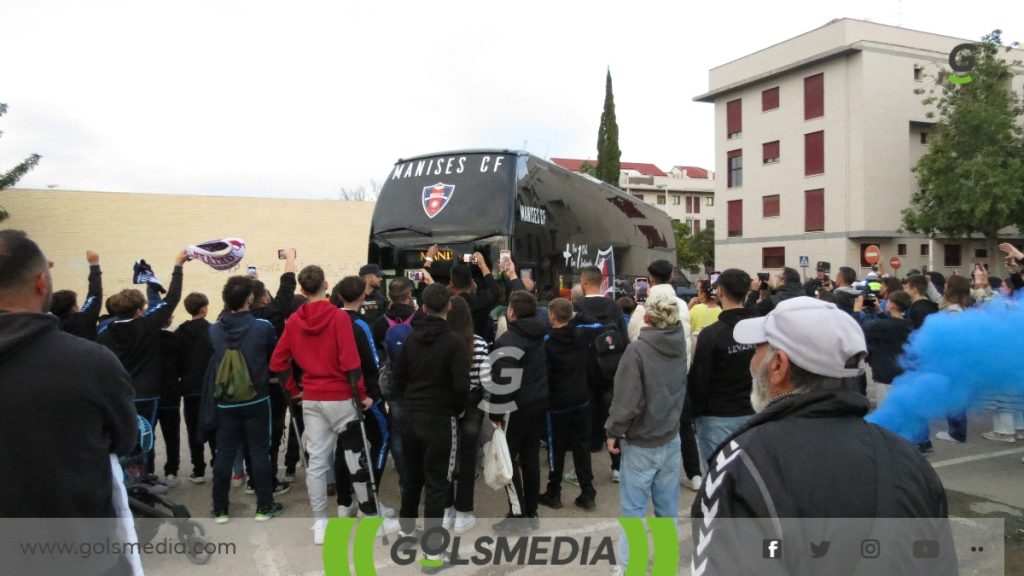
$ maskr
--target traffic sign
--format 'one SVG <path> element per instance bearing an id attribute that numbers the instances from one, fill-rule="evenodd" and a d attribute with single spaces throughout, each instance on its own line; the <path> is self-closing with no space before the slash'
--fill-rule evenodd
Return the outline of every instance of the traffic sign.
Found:
<path id="1" fill-rule="evenodd" d="M 889 261 L 890 267 L 894 269 L 894 270 L 898 270 L 901 266 L 901 261 L 897 256 L 893 256 Z"/>
<path id="2" fill-rule="evenodd" d="M 877 264 L 879 260 L 880 256 L 880 248 L 876 245 L 870 245 L 865 248 L 864 253 L 864 259 L 868 264 L 873 265 Z"/>
<path id="3" fill-rule="evenodd" d="M 809 256 L 799 256 L 799 266 L 804 268 L 809 267 Z"/>

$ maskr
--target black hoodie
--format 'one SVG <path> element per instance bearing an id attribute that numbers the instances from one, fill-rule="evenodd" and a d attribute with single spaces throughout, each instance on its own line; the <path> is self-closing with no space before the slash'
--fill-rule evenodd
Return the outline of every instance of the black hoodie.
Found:
<path id="1" fill-rule="evenodd" d="M 112 517 L 114 512 L 110 454 L 127 455 L 136 445 L 138 434 L 131 379 L 116 357 L 102 346 L 60 331 L 56 317 L 44 314 L 20 313 L 0 313 L 0 409 L 0 494 L 0 518 L 81 518 Z"/>
<path id="2" fill-rule="evenodd" d="M 756 310 L 749 308 L 722 310 L 717 321 L 700 331 L 686 386 L 693 417 L 707 416 L 736 417 L 754 414 L 750 399 L 752 384 L 750 362 L 755 352 L 754 346 L 737 344 L 733 336 L 734 327 L 741 320 L 757 316 Z"/>
<path id="3" fill-rule="evenodd" d="M 509 322 L 509 329 L 497 339 L 492 348 L 492 354 L 498 354 L 498 360 L 494 362 L 492 369 L 492 382 L 499 385 L 514 384 L 516 379 L 520 379 L 519 388 L 510 394 L 492 394 L 489 399 L 490 404 L 499 408 L 496 412 L 489 413 L 491 421 L 501 421 L 507 411 L 501 411 L 499 407 L 514 401 L 518 411 L 533 407 L 547 408 L 549 390 L 544 339 L 548 326 L 544 319 L 537 315 Z M 503 349 L 518 349 L 524 353 L 517 359 L 511 354 L 503 353 Z"/>
<path id="4" fill-rule="evenodd" d="M 562 328 L 552 328 L 544 343 L 549 389 L 549 410 L 555 412 L 585 406 L 589 401 L 589 391 L 586 375 L 586 362 L 590 344 L 598 330 L 580 327 L 575 318 Z"/>
<path id="5" fill-rule="evenodd" d="M 162 303 L 156 306 L 148 313 L 140 318 L 114 321 L 97 337 L 97 341 L 111 349 L 131 375 L 136 397 L 141 400 L 159 398 L 161 393 L 160 333 L 172 315 L 180 300 L 182 287 L 182 267 L 175 266 L 167 293 Z"/>
<path id="6" fill-rule="evenodd" d="M 792 283 L 785 283 L 777 288 L 774 294 L 767 298 L 761 301 L 756 303 L 755 308 L 760 316 L 765 316 L 769 313 L 782 301 L 801 296 L 805 296 L 804 287 L 798 282 Z"/>
<path id="7" fill-rule="evenodd" d="M 425 315 L 412 305 L 402 304 L 392 304 L 383 315 L 379 316 L 371 325 L 374 339 L 379 351 L 383 352 L 385 348 L 385 337 L 387 332 L 390 327 L 386 319 L 389 318 L 394 321 L 400 323 L 406 320 L 410 315 L 417 314 L 422 317 Z"/>
<path id="8" fill-rule="evenodd" d="M 470 366 L 470 353 L 467 343 L 451 330 L 445 319 L 437 316 L 425 315 L 413 320 L 413 331 L 405 341 L 394 367 L 394 383 L 397 396 L 401 398 L 403 411 L 426 413 L 442 416 L 455 417 L 464 411 L 468 399 Z"/>
<path id="9" fill-rule="evenodd" d="M 209 333 L 211 324 L 204 318 L 200 318 L 183 322 L 175 332 L 179 342 L 179 368 L 181 376 L 181 388 L 183 396 L 192 396 L 201 394 L 205 373 L 213 351 Z"/>
<path id="10" fill-rule="evenodd" d="M 882 318 L 864 323 L 863 330 L 867 346 L 868 355 L 867 360 L 872 369 L 874 380 L 879 383 L 891 384 L 895 378 L 904 372 L 899 365 L 898 360 L 902 353 L 905 344 L 914 328 L 912 323 L 909 319 Z"/>
<path id="11" fill-rule="evenodd" d="M 97 323 L 103 303 L 102 274 L 99 264 L 90 265 L 90 273 L 88 279 L 88 294 L 77 312 L 67 314 L 60 318 L 60 329 L 76 336 L 95 341 L 97 333 Z"/>

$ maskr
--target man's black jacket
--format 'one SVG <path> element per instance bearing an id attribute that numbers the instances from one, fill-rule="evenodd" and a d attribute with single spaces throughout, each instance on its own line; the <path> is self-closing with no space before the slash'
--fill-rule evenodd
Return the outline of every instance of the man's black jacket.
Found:
<path id="1" fill-rule="evenodd" d="M 493 363 L 491 381 L 498 385 L 512 384 L 519 378 L 521 387 L 509 394 L 490 395 L 488 399 L 494 410 L 488 413 L 492 421 L 502 420 L 507 411 L 498 407 L 515 401 L 516 411 L 534 407 L 546 408 L 549 394 L 549 389 L 544 339 L 549 326 L 541 317 L 533 316 L 510 322 L 509 329 L 493 344 L 492 351 L 498 359 Z"/>
<path id="2" fill-rule="evenodd" d="M 899 365 L 898 360 L 902 353 L 904 346 L 913 330 L 913 326 L 910 320 L 902 318 L 880 318 L 863 323 L 862 327 L 866 340 L 868 355 L 867 360 L 872 369 L 873 379 L 879 383 L 891 384 L 895 378 L 904 372 Z"/>
<path id="3" fill-rule="evenodd" d="M 181 390 L 183 396 L 197 396 L 201 394 L 206 371 L 213 351 L 209 333 L 211 324 L 204 318 L 183 322 L 175 332 L 179 342 L 179 368 L 181 376 Z"/>
<path id="4" fill-rule="evenodd" d="M 756 310 L 749 308 L 737 308 L 721 311 L 718 321 L 706 327 L 699 334 L 687 381 L 687 395 L 693 416 L 739 417 L 754 414 L 750 401 L 751 385 L 750 362 L 755 352 L 754 346 L 738 344 L 733 337 L 734 327 L 739 321 L 757 316 Z"/>
<path id="5" fill-rule="evenodd" d="M 893 433 L 863 420 L 870 407 L 866 397 L 854 391 L 816 391 L 780 398 L 725 440 L 709 461 L 711 465 L 692 507 L 694 548 L 693 566 L 706 574 L 754 573 L 739 568 L 745 560 L 737 552 L 753 530 L 764 530 L 763 538 L 782 539 L 789 549 L 775 565 L 757 555 L 757 565 L 771 573 L 839 573 L 833 570 L 823 571 L 824 560 L 818 559 L 818 571 L 807 572 L 792 565 L 811 561 L 803 546 L 823 538 L 821 534 L 802 536 L 788 531 L 795 525 L 778 519 L 835 519 L 892 518 L 945 519 L 948 514 L 946 495 L 938 475 L 912 444 Z M 928 569 L 924 573 L 951 573 L 906 554 L 907 562 Z M 902 561 L 892 544 L 882 543 L 882 555 L 889 551 L 889 560 Z M 933 537 L 940 541 L 950 536 L 940 521 Z M 732 519 L 769 519 L 759 523 Z M 837 549 L 847 543 L 833 542 Z M 950 548 L 954 568 L 955 552 Z M 840 573 L 852 573 L 851 566 Z M 841 522 L 832 526 L 842 530 Z M 784 564 L 789 571 L 779 572 Z"/>
<path id="6" fill-rule="evenodd" d="M 468 400 L 470 364 L 470 349 L 468 344 L 450 328 L 444 319 L 436 316 L 425 315 L 413 320 L 413 331 L 406 340 L 394 366 L 394 384 L 398 397 L 402 399 L 402 411 L 426 413 L 442 416 L 455 417 L 464 411 Z"/>
<path id="7" fill-rule="evenodd" d="M 252 309 L 251 313 L 254 318 L 267 320 L 273 325 L 276 336 L 279 340 L 283 332 L 285 321 L 293 311 L 293 299 L 297 284 L 295 272 L 286 272 L 281 275 L 278 290 L 274 298 L 268 306 Z"/>
<path id="8" fill-rule="evenodd" d="M 554 411 L 567 410 L 584 406 L 589 402 L 589 391 L 586 375 L 586 361 L 590 343 L 598 332 L 594 329 L 581 327 L 575 317 L 569 324 L 560 328 L 552 328 L 545 342 L 545 350 L 549 388 L 549 410 Z"/>

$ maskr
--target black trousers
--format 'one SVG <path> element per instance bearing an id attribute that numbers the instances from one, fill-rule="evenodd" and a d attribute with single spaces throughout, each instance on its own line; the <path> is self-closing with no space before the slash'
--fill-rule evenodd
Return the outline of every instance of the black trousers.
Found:
<path id="1" fill-rule="evenodd" d="M 172 404 L 161 402 L 158 407 L 157 414 L 157 420 L 166 449 L 166 459 L 164 470 L 165 475 L 177 475 L 180 467 L 180 438 L 181 416 L 181 406 L 178 401 Z"/>
<path id="2" fill-rule="evenodd" d="M 291 418 L 296 426 L 288 426 L 287 449 L 286 447 L 285 464 L 286 472 L 294 474 L 297 465 L 300 460 L 301 439 L 301 435 L 304 431 L 304 426 L 301 400 L 289 399 L 289 410 L 291 414 Z"/>
<path id="3" fill-rule="evenodd" d="M 548 413 L 548 436 L 549 474 L 547 489 L 547 494 L 560 495 L 567 449 L 572 451 L 576 475 L 579 482 L 582 494 L 593 498 L 597 495 L 593 483 L 593 475 L 590 450 L 591 420 L 589 404 L 580 407 L 564 411 Z"/>
<path id="4" fill-rule="evenodd" d="M 183 396 L 184 419 L 187 432 L 189 450 L 193 473 L 197 477 L 204 477 L 206 470 L 206 465 L 204 451 L 204 443 L 201 439 L 199 419 L 202 396 L 198 395 Z M 209 441 L 211 458 L 210 466 L 212 469 L 214 462 L 214 452 L 212 436 Z"/>
<path id="5" fill-rule="evenodd" d="M 591 400 L 590 404 L 591 414 L 591 427 L 590 448 L 591 452 L 605 451 L 606 447 L 604 426 L 609 416 L 609 412 L 613 397 L 613 388 L 609 387 L 605 388 L 591 388 Z M 611 454 L 611 470 L 619 470 L 622 455 L 621 454 Z"/>
<path id="6" fill-rule="evenodd" d="M 285 419 L 288 408 L 288 403 L 286 393 L 279 382 L 271 381 L 268 385 L 270 399 L 271 421 L 270 453 L 271 473 L 275 486 L 277 483 L 280 449 L 284 433 Z"/>
<path id="7" fill-rule="evenodd" d="M 373 405 L 369 411 L 364 411 L 364 421 L 367 437 L 370 447 L 374 485 L 377 492 L 379 492 L 386 462 L 387 448 L 385 441 L 391 438 L 387 422 L 387 415 L 382 400 Z M 348 506 L 352 504 L 353 485 L 351 475 L 343 457 L 343 438 L 340 434 L 336 448 L 334 466 L 337 501 L 339 505 Z"/>
<path id="8" fill-rule="evenodd" d="M 477 459 L 481 426 L 484 415 L 478 406 L 482 396 L 482 389 L 470 393 L 463 417 L 458 420 L 458 458 L 452 497 L 449 502 L 458 512 L 472 512 L 474 507 Z"/>
<path id="9" fill-rule="evenodd" d="M 533 516 L 537 514 L 540 480 L 539 445 L 547 427 L 546 416 L 546 406 L 540 405 L 518 409 L 510 415 L 506 432 L 506 436 L 513 467 L 513 487 L 520 503 L 522 514 L 526 516 Z M 509 513 L 514 513 L 510 494 Z"/>
<path id="10" fill-rule="evenodd" d="M 684 472 L 687 479 L 701 476 L 701 462 L 697 442 L 695 426 L 689 405 L 688 399 L 684 404 L 681 414 L 680 427 L 681 451 Z"/>
<path id="11" fill-rule="evenodd" d="M 409 533 L 414 530 L 419 511 L 421 494 L 425 491 L 424 514 L 424 530 L 441 526 L 445 507 L 450 497 L 451 481 L 456 460 L 457 426 L 455 417 L 418 412 L 404 412 L 400 420 L 401 434 L 406 469 L 402 481 L 400 520 L 403 532 Z"/>

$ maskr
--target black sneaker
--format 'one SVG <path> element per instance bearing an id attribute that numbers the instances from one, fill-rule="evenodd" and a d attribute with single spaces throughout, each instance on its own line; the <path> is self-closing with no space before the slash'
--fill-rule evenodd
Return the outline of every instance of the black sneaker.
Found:
<path id="1" fill-rule="evenodd" d="M 267 521 L 274 517 L 281 515 L 283 512 L 283 505 L 276 502 L 270 505 L 262 507 L 258 507 L 255 516 L 255 521 L 260 522 Z"/>
<path id="2" fill-rule="evenodd" d="M 576 506 L 585 510 L 593 510 L 596 506 L 594 498 L 590 496 L 586 495 L 581 495 L 576 498 L 574 502 Z"/>
<path id="3" fill-rule="evenodd" d="M 290 490 L 290 483 L 284 482 L 277 482 L 274 488 L 273 493 L 274 497 L 288 493 Z"/>
<path id="4" fill-rule="evenodd" d="M 560 495 L 549 492 L 546 492 L 538 497 L 538 503 L 547 507 L 554 509 L 562 509 L 563 505 L 561 500 Z"/>
<path id="5" fill-rule="evenodd" d="M 510 516 L 492 526 L 493 530 L 500 534 L 520 534 L 530 532 L 539 528 L 539 520 L 536 516 L 528 518 L 521 516 Z"/>

